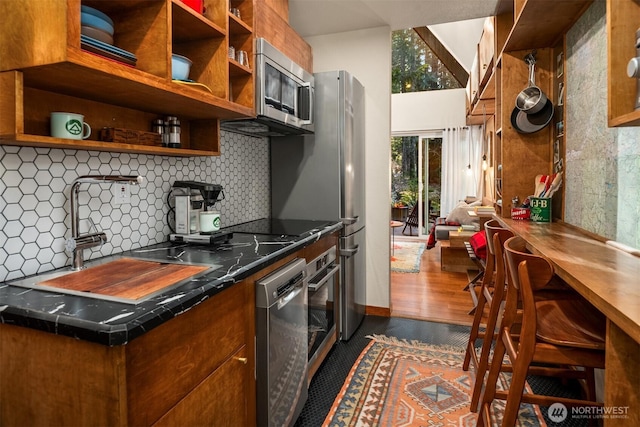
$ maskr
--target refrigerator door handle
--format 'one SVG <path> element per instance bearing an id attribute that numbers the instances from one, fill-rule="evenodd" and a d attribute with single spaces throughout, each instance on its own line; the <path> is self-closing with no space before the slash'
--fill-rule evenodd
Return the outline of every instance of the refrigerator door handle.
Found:
<path id="1" fill-rule="evenodd" d="M 340 255 L 347 258 L 354 256 L 355 254 L 359 252 L 359 245 L 357 245 L 352 248 L 348 249 L 341 249 L 340 251 Z"/>
<path id="2" fill-rule="evenodd" d="M 344 225 L 351 225 L 355 223 L 359 220 L 359 216 L 357 216 L 353 217 L 341 218 L 340 220 L 343 224 Z"/>

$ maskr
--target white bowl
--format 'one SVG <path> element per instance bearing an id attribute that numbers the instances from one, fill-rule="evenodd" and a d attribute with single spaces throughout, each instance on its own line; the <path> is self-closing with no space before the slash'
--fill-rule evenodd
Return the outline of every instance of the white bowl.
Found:
<path id="1" fill-rule="evenodd" d="M 189 76 L 190 68 L 192 64 L 192 61 L 182 55 L 172 54 L 172 79 L 177 80 L 188 80 Z"/>

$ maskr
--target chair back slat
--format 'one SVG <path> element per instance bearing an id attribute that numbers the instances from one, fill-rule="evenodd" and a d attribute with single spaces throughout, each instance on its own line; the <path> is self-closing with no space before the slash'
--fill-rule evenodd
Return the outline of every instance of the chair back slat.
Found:
<path id="1" fill-rule="evenodd" d="M 518 266 L 523 261 L 528 261 L 528 269 L 531 274 L 531 285 L 533 290 L 539 289 L 547 285 L 554 275 L 554 270 L 552 264 L 544 257 L 530 253 L 526 248 L 526 242 L 521 238 L 516 236 L 510 238 L 504 243 L 505 255 L 509 277 L 516 288 L 520 289 L 520 281 L 518 275 Z"/>
<path id="2" fill-rule="evenodd" d="M 495 255 L 495 249 L 493 245 L 493 235 L 500 230 L 506 230 L 500 224 L 497 220 L 493 219 L 494 220 L 487 221 L 484 226 L 485 227 L 485 231 L 487 246 L 488 251 L 491 255 Z"/>
<path id="3" fill-rule="evenodd" d="M 499 284 L 504 285 L 506 281 L 506 277 L 505 272 L 506 270 L 504 256 L 504 243 L 514 235 L 510 230 L 506 229 L 499 229 L 501 230 L 496 230 L 493 234 L 492 242 L 495 249 L 495 260 L 496 282 L 496 286 Z"/>

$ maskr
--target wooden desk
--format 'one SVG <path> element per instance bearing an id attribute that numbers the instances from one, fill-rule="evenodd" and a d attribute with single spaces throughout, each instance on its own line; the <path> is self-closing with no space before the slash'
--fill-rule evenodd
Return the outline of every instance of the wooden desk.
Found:
<path id="1" fill-rule="evenodd" d="M 618 407 L 628 407 L 627 418 L 604 418 L 604 426 L 640 426 L 640 258 L 611 247 L 571 226 L 561 223 L 535 223 L 501 218 L 497 218 L 499 222 L 526 241 L 529 249 L 533 252 L 547 257 L 553 264 L 557 274 L 598 309 L 607 316 L 606 360 L 604 394 L 605 408 Z"/>

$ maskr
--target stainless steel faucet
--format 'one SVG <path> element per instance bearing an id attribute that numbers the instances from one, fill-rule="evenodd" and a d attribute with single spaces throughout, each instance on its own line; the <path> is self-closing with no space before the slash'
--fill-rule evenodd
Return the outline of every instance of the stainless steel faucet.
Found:
<path id="1" fill-rule="evenodd" d="M 84 269 L 83 250 L 104 244 L 107 240 L 106 233 L 98 231 L 91 233 L 80 235 L 79 228 L 79 215 L 78 196 L 80 184 L 85 183 L 114 183 L 121 182 L 137 185 L 142 184 L 145 179 L 141 176 L 101 175 L 90 175 L 76 178 L 71 185 L 70 205 L 71 227 L 71 238 L 67 240 L 66 248 L 72 255 L 72 262 L 71 269 L 76 271 Z"/>

